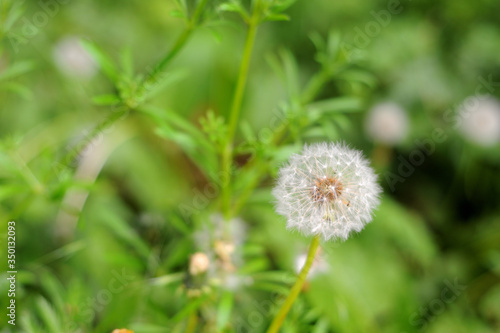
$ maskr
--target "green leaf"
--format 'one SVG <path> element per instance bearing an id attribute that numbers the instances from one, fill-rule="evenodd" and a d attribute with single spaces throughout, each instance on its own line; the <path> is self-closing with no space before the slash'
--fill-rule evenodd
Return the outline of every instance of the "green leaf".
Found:
<path id="1" fill-rule="evenodd" d="M 49 272 L 44 272 L 40 277 L 40 281 L 43 288 L 47 295 L 50 295 L 50 298 L 59 313 L 64 313 L 64 298 L 65 292 L 63 287 L 61 283 Z"/>
<path id="2" fill-rule="evenodd" d="M 19 76 L 29 71 L 34 68 L 34 64 L 32 62 L 26 61 L 19 61 L 21 62 L 16 62 L 9 66 L 7 69 L 0 73 L 0 81 L 6 80 L 15 77 Z"/>
<path id="3" fill-rule="evenodd" d="M 377 81 L 376 77 L 372 74 L 366 71 L 355 69 L 349 69 L 338 74 L 338 79 L 343 79 L 349 82 L 358 82 L 362 83 L 371 88 L 375 87 L 377 83 Z"/>
<path id="4" fill-rule="evenodd" d="M 3 30 L 4 33 L 9 31 L 17 20 L 21 17 L 24 11 L 24 7 L 23 9 L 21 2 L 17 6 L 13 6 L 8 13 L 4 23 Z"/>
<path id="5" fill-rule="evenodd" d="M 312 333 L 328 333 L 329 323 L 328 319 L 326 318 L 320 318 L 315 325 L 313 330 Z"/>
<path id="6" fill-rule="evenodd" d="M 184 16 L 187 16 L 187 5 L 186 0 L 175 0 L 175 1 L 179 7 L 181 11 L 185 12 L 184 13 Z"/>
<path id="7" fill-rule="evenodd" d="M 268 21 L 289 21 L 290 19 L 291 18 L 287 15 L 283 14 L 268 14 L 270 15 L 266 15 L 265 20 Z"/>
<path id="8" fill-rule="evenodd" d="M 176 229 L 185 235 L 188 236 L 192 233 L 190 229 L 187 225 L 184 220 L 175 214 L 171 214 L 167 222 L 168 224 L 173 226 Z"/>
<path id="9" fill-rule="evenodd" d="M 208 297 L 208 295 L 204 295 L 200 297 L 193 299 L 181 310 L 173 317 L 172 316 L 171 321 L 175 323 L 180 321 L 198 309 L 205 301 Z"/>
<path id="10" fill-rule="evenodd" d="M 18 94 L 18 95 L 26 100 L 31 100 L 33 96 L 33 94 L 32 90 L 25 86 L 21 84 L 14 82 L 9 82 L 1 85 L 2 89 L 8 90 Z"/>
<path id="11" fill-rule="evenodd" d="M 249 289 L 261 290 L 266 292 L 277 293 L 286 296 L 289 294 L 290 288 L 289 286 L 285 286 L 280 284 L 265 282 L 257 282 L 249 286 Z"/>
<path id="12" fill-rule="evenodd" d="M 296 276 L 293 274 L 289 272 L 279 271 L 269 271 L 265 272 L 259 272 L 252 274 L 252 278 L 254 281 L 265 282 L 282 283 L 287 285 L 292 283 L 296 280 Z"/>
<path id="13" fill-rule="evenodd" d="M 283 0 L 279 1 L 274 1 L 272 8 L 273 12 L 278 13 L 276 12 L 281 12 L 287 9 L 294 4 L 297 0 Z"/>
<path id="14" fill-rule="evenodd" d="M 282 83 L 286 88 L 288 94 L 293 97 L 298 96 L 300 84 L 299 79 L 299 71 L 296 59 L 293 55 L 289 50 L 284 49 L 279 52 L 279 57 L 273 56 L 269 56 L 267 60 L 269 64 L 276 74 Z"/>
<path id="15" fill-rule="evenodd" d="M 184 119 L 173 112 L 169 112 L 150 106 L 140 108 L 140 111 L 153 117 L 158 127 L 155 132 L 161 136 L 177 143 L 192 160 L 196 163 L 200 170 L 204 172 L 205 176 L 209 177 L 216 174 L 218 162 L 218 156 L 215 148 L 201 131 Z"/>
<path id="16" fill-rule="evenodd" d="M 242 274 L 249 274 L 254 272 L 258 272 L 267 270 L 269 266 L 269 263 L 267 259 L 263 258 L 256 258 L 246 262 L 244 266 L 240 268 L 239 272 Z"/>
<path id="17" fill-rule="evenodd" d="M 110 212 L 104 211 L 102 214 L 103 218 L 102 221 L 109 229 L 113 231 L 116 236 L 124 241 L 125 243 L 130 245 L 134 247 L 140 255 L 142 255 L 145 259 L 149 258 L 150 252 L 149 248 L 146 244 L 130 226 L 120 217 Z"/>
<path id="18" fill-rule="evenodd" d="M 154 81 L 146 84 L 143 88 L 144 90 L 141 97 L 139 96 L 141 102 L 151 98 L 155 96 L 161 92 L 167 87 L 177 83 L 187 76 L 187 72 L 179 70 L 175 72 L 163 73 L 159 73 Z"/>
<path id="19" fill-rule="evenodd" d="M 50 332 L 61 332 L 63 331 L 59 322 L 57 318 L 61 317 L 57 315 L 52 306 L 48 303 L 46 299 L 42 297 L 38 297 L 36 300 L 36 306 L 45 325 Z"/>
<path id="20" fill-rule="evenodd" d="M 106 55 L 104 51 L 99 48 L 94 42 L 85 40 L 81 41 L 83 47 L 94 59 L 97 62 L 104 73 L 116 87 L 119 77 L 119 73 L 115 65 L 113 60 Z"/>
<path id="21" fill-rule="evenodd" d="M 201 117 L 199 122 L 202 126 L 203 130 L 208 136 L 210 140 L 218 150 L 218 151 L 222 151 L 224 144 L 226 136 L 227 131 L 227 127 L 223 118 L 224 117 L 216 116 L 212 110 L 209 110 L 205 117 Z"/>
<path id="22" fill-rule="evenodd" d="M 355 97 L 337 97 L 330 99 L 324 100 L 312 103 L 307 106 L 308 113 L 313 113 L 314 116 L 318 116 L 318 114 L 338 112 L 357 112 L 361 111 L 363 106 L 361 100 Z"/>
<path id="23" fill-rule="evenodd" d="M 250 17 L 249 13 L 247 11 L 240 2 L 235 0 L 231 0 L 230 2 L 221 4 L 218 8 L 220 11 L 235 12 L 239 14 L 245 21 L 249 21 Z"/>
<path id="24" fill-rule="evenodd" d="M 2 201 L 17 194 L 23 193 L 26 191 L 26 187 L 24 185 L 14 184 L 5 184 L 0 187 L 0 201 Z"/>
<path id="25" fill-rule="evenodd" d="M 159 286 L 163 287 L 172 283 L 183 281 L 184 277 L 185 279 L 185 274 L 183 273 L 175 273 L 171 274 L 165 275 L 158 277 L 149 280 L 150 284 L 154 285 L 155 286 Z"/>
<path id="26" fill-rule="evenodd" d="M 170 11 L 170 16 L 180 18 L 186 19 L 187 18 L 184 11 L 180 10 L 174 10 Z"/>
<path id="27" fill-rule="evenodd" d="M 430 264 L 438 251 L 432 238 L 432 233 L 428 228 L 422 218 L 417 214 L 410 212 L 389 196 L 384 196 L 379 209 L 374 218 L 374 223 L 380 223 L 382 230 L 384 230 L 385 237 L 389 237 L 400 250 L 409 254 L 423 264 Z"/>
<path id="28" fill-rule="evenodd" d="M 20 317 L 21 325 L 22 329 L 26 331 L 28 333 L 39 333 L 39 323 L 38 323 L 34 320 L 33 316 L 30 312 L 26 311 L 24 311 Z"/>
<path id="29" fill-rule="evenodd" d="M 244 138 L 245 138 L 245 141 L 250 142 L 255 142 L 256 140 L 256 136 L 253 130 L 247 120 L 243 119 L 240 123 L 240 129 Z"/>
<path id="30" fill-rule="evenodd" d="M 127 47 L 122 50 L 120 54 L 120 65 L 122 70 L 122 74 L 125 78 L 130 79 L 132 79 L 134 70 L 132 53 L 130 47 Z"/>
<path id="31" fill-rule="evenodd" d="M 216 322 L 216 326 L 218 331 L 222 331 L 225 327 L 229 321 L 234 302 L 234 293 L 232 292 L 226 291 L 222 294 L 218 308 Z"/>
<path id="32" fill-rule="evenodd" d="M 278 165 L 288 160 L 292 154 L 301 152 L 302 146 L 297 143 L 293 143 L 295 144 L 285 145 L 280 147 L 275 150 L 277 151 L 272 152 L 271 156 L 273 163 L 273 164 Z"/>
<path id="33" fill-rule="evenodd" d="M 326 50 L 328 55 L 332 61 L 335 60 L 336 57 L 340 49 L 341 37 L 340 33 L 336 31 L 330 31 L 327 38 L 327 50 Z"/>
<path id="34" fill-rule="evenodd" d="M 116 105 L 122 102 L 119 96 L 112 94 L 104 94 L 102 95 L 95 96 L 92 98 L 92 102 L 98 105 L 108 106 L 111 105 Z"/>

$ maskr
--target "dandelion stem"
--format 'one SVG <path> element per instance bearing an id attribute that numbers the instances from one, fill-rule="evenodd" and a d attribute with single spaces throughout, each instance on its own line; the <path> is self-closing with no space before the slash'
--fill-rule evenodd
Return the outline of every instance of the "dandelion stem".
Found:
<path id="1" fill-rule="evenodd" d="M 229 190 L 231 168 L 233 153 L 233 141 L 237 126 L 247 79 L 251 56 L 259 21 L 259 17 L 257 9 L 254 8 L 253 14 L 248 23 L 248 27 L 244 49 L 239 71 L 235 90 L 229 116 L 229 123 L 225 147 L 222 156 L 223 185 L 222 188 L 222 209 L 226 219 L 230 219 L 230 188 Z"/>
<path id="2" fill-rule="evenodd" d="M 191 333 L 195 332 L 198 321 L 198 317 L 195 311 L 189 316 L 186 328 L 186 333 Z"/>
<path id="3" fill-rule="evenodd" d="M 319 236 L 315 236 L 311 243 L 306 261 L 297 279 L 285 301 L 282 305 L 278 313 L 273 320 L 267 332 L 268 333 L 277 333 L 279 330 L 287 314 L 291 308 L 295 300 L 299 294 L 305 281 L 314 259 L 317 250 L 319 245 Z"/>

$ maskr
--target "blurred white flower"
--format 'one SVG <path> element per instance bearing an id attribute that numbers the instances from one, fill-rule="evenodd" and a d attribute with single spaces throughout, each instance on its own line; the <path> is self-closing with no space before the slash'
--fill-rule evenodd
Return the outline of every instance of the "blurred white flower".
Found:
<path id="1" fill-rule="evenodd" d="M 205 253 L 201 252 L 197 252 L 190 256 L 189 271 L 191 275 L 198 275 L 206 272 L 208 269 L 210 265 L 210 261 L 208 257 Z"/>
<path id="2" fill-rule="evenodd" d="M 386 144 L 393 145 L 399 143 L 407 136 L 408 130 L 408 118 L 405 110 L 398 105 L 392 102 L 384 102 L 376 105 L 370 110 L 365 121 L 365 129 L 369 137 L 376 141 Z"/>
<path id="3" fill-rule="evenodd" d="M 246 233 L 245 223 L 241 218 L 235 217 L 226 223 L 222 214 L 216 213 L 217 214 L 212 214 L 206 224 L 202 226 L 199 230 L 195 232 L 193 236 L 197 247 L 206 252 L 212 251 L 216 241 L 224 241 L 232 243 L 237 247 L 245 241 Z"/>
<path id="4" fill-rule="evenodd" d="M 462 119 L 460 130 L 467 139 L 482 146 L 490 146 L 500 142 L 500 103 L 497 99 L 487 96 L 478 96 L 468 98 L 462 105 L 459 114 Z"/>
<path id="5" fill-rule="evenodd" d="M 379 203 L 380 186 L 376 182 L 376 176 L 370 166 L 368 161 L 364 159 L 360 151 L 354 150 L 341 143 L 322 143 L 305 146 L 301 155 L 296 154 L 292 155 L 288 164 L 280 169 L 276 186 L 273 190 L 273 194 L 277 200 L 276 211 L 287 218 L 287 228 L 296 229 L 307 235 L 320 235 L 324 240 L 337 239 L 346 240 L 353 231 L 359 232 L 372 218 L 372 212 Z"/>
<path id="6" fill-rule="evenodd" d="M 193 235 L 196 246 L 206 253 L 211 263 L 207 273 L 210 284 L 214 284 L 230 290 L 234 290 L 243 285 L 248 284 L 246 280 L 237 274 L 237 268 L 242 266 L 243 261 L 241 245 L 245 239 L 246 233 L 245 222 L 241 219 L 236 217 L 226 222 L 221 214 L 212 214 L 205 225 L 197 231 Z"/>
<path id="7" fill-rule="evenodd" d="M 97 65 L 88 52 L 81 45 L 79 38 L 71 36 L 70 37 L 66 37 L 58 42 L 53 49 L 53 61 L 60 71 L 67 76 L 79 78 L 88 79 L 94 76 L 98 70 Z"/>

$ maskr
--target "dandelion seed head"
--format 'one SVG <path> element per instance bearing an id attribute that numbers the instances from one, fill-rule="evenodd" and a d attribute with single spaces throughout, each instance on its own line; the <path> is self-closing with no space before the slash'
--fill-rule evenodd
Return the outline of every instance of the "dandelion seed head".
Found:
<path id="1" fill-rule="evenodd" d="M 383 102 L 374 106 L 369 112 L 365 122 L 365 129 L 369 137 L 376 141 L 386 144 L 393 145 L 402 141 L 406 136 L 408 132 L 408 118 L 405 110 L 401 108 L 398 104 L 391 102 Z"/>
<path id="2" fill-rule="evenodd" d="M 476 97 L 471 97 L 462 104 L 463 105 L 459 112 L 462 119 L 460 130 L 467 139 L 482 146 L 491 146 L 499 142 L 500 142 L 500 102 L 495 98 L 484 96 L 478 96 Z"/>
<path id="3" fill-rule="evenodd" d="M 319 143 L 304 147 L 302 154 L 293 154 L 287 165 L 280 169 L 276 186 L 273 190 L 273 194 L 277 200 L 276 211 L 287 218 L 287 228 L 297 230 L 307 235 L 320 235 L 324 240 L 337 239 L 346 240 L 352 232 L 359 232 L 372 218 L 372 212 L 379 202 L 379 194 L 381 190 L 376 181 L 376 176 L 366 159 L 364 159 L 360 151 L 354 150 L 341 143 Z"/>

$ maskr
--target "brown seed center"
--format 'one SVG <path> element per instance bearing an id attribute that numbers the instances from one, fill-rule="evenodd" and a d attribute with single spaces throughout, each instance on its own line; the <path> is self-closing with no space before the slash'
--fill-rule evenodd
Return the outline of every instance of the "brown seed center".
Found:
<path id="1" fill-rule="evenodd" d="M 328 201 L 332 202 L 339 198 L 342 193 L 343 189 L 343 185 L 337 178 L 329 177 L 322 177 L 324 178 L 319 178 L 315 180 L 315 186 L 312 191 L 312 197 L 314 201 Z"/>

